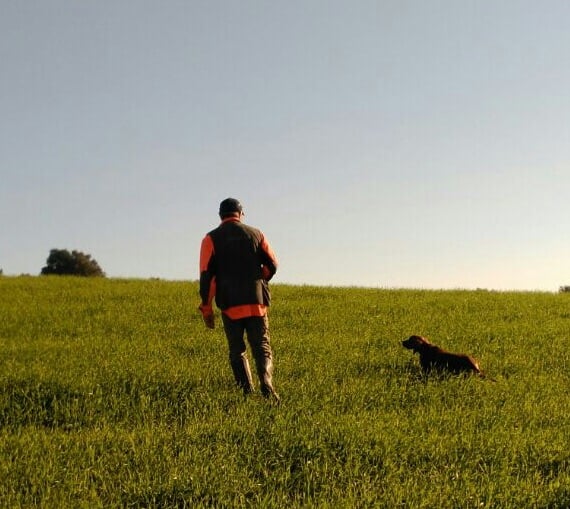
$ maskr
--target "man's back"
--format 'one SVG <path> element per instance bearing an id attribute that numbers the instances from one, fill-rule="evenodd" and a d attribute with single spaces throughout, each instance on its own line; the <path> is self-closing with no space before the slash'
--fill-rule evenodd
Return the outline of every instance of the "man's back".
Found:
<path id="1" fill-rule="evenodd" d="M 228 279 L 242 281 L 261 279 L 261 266 L 264 262 L 260 247 L 262 236 L 261 231 L 237 221 L 226 221 L 210 233 L 214 245 L 215 269 L 218 281 Z"/>

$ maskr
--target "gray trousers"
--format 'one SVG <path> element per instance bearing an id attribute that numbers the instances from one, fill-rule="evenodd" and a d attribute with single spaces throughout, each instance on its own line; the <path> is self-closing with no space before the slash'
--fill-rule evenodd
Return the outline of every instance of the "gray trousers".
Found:
<path id="1" fill-rule="evenodd" d="M 262 394 L 267 397 L 275 394 L 272 382 L 273 358 L 270 342 L 268 317 L 250 317 L 234 320 L 222 313 L 223 324 L 229 347 L 229 359 L 236 383 L 246 394 L 253 392 L 253 383 L 249 365 L 244 337 L 246 335 L 256 367 Z"/>

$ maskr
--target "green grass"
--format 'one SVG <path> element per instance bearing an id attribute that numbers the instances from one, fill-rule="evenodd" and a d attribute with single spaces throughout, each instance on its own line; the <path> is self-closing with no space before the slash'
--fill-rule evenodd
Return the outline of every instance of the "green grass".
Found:
<path id="1" fill-rule="evenodd" d="M 276 285 L 270 317 L 276 368 L 274 381 L 283 401 L 278 408 L 255 396 L 246 400 L 233 386 L 220 318 L 214 331 L 206 330 L 197 311 L 197 283 L 45 277 L 1 277 L 0 282 L 0 507 L 84 508 L 145 507 L 492 508 L 566 508 L 570 506 L 570 422 L 568 417 L 570 296 L 564 294 L 455 291 L 387 290 Z M 493 382 L 472 377 L 421 380 L 418 359 L 400 345 L 409 334 L 422 334 L 449 350 L 468 352 L 476 357 Z"/>

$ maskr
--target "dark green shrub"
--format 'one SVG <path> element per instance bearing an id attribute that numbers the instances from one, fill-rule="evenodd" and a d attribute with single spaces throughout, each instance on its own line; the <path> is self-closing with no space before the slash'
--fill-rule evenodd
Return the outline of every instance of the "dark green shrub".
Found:
<path id="1" fill-rule="evenodd" d="M 41 275 L 73 275 L 91 277 L 105 277 L 105 274 L 95 259 L 91 259 L 91 255 L 75 250 L 71 252 L 65 249 L 52 249 L 47 259 L 46 264 L 41 270 Z"/>

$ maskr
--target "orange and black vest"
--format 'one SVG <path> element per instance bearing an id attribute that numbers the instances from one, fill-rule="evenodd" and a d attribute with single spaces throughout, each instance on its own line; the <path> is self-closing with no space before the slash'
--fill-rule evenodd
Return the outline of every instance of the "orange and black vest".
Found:
<path id="1" fill-rule="evenodd" d="M 243 224 L 236 218 L 229 218 L 221 222 L 220 226 L 207 234 L 202 245 L 200 265 L 200 291 L 202 302 L 209 302 L 214 293 L 217 306 L 223 311 L 244 306 L 270 306 L 270 294 L 267 282 L 275 274 L 277 267 L 277 261 L 273 252 L 262 232 L 256 228 Z"/>

